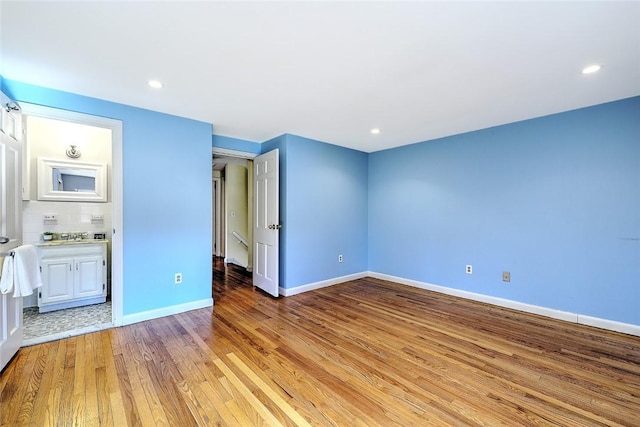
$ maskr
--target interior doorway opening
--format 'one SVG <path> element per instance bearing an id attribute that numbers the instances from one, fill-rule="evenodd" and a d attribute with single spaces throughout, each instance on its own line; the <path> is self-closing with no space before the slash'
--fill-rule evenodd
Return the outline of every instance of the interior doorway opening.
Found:
<path id="1" fill-rule="evenodd" d="M 253 269 L 253 163 L 254 154 L 230 150 L 214 148 L 213 153 L 213 256 L 223 258 L 225 264 L 233 264 L 245 269 L 250 273 Z"/>
<path id="2" fill-rule="evenodd" d="M 38 243 L 43 228 L 41 211 L 46 209 L 48 214 L 60 214 L 54 222 L 47 225 L 55 228 L 59 235 L 78 232 L 82 227 L 87 228 L 87 237 L 98 237 L 104 233 L 107 243 L 107 273 L 109 286 L 108 291 L 109 306 L 95 307 L 90 306 L 73 308 L 45 313 L 56 320 L 35 319 L 38 315 L 33 308 L 38 303 L 34 293 L 35 301 L 25 301 L 25 320 L 25 332 L 30 325 L 37 330 L 25 335 L 24 345 L 29 345 L 115 326 L 121 326 L 123 313 L 122 245 L 122 121 L 25 103 L 21 103 L 25 133 L 25 149 L 23 155 L 23 239 L 25 244 Z M 106 203 L 87 203 L 63 201 L 52 202 L 48 205 L 37 196 L 37 174 L 35 166 L 37 159 L 43 153 L 31 148 L 30 133 L 36 133 L 35 127 L 37 122 L 58 127 L 62 133 L 60 140 L 68 139 L 71 145 L 78 135 L 65 134 L 65 130 L 84 128 L 108 135 L 108 160 L 107 183 L 109 196 Z M 62 154 L 55 152 L 46 153 L 46 157 L 71 157 L 62 150 Z M 82 143 L 76 143 L 72 149 L 82 152 Z M 84 223 L 74 228 L 73 217 Z M 93 223 L 92 227 L 87 226 L 86 221 Z M 46 327 L 47 332 L 36 329 Z"/>

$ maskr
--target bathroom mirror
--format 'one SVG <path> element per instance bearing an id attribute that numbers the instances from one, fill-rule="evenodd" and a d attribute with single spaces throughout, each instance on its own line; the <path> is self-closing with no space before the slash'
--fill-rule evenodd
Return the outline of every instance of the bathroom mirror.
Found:
<path id="1" fill-rule="evenodd" d="M 106 163 L 90 163 L 44 158 L 38 157 L 37 180 L 38 200 L 107 202 L 107 197 Z"/>

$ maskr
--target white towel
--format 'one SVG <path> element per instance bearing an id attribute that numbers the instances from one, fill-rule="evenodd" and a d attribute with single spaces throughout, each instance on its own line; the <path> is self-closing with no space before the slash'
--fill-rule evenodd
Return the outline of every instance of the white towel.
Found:
<path id="1" fill-rule="evenodd" d="M 13 298 L 21 297 L 31 295 L 34 289 L 42 286 L 42 279 L 38 264 L 38 256 L 35 247 L 31 245 L 24 245 L 14 249 L 14 256 L 5 258 L 2 277 L 0 279 L 0 291 L 4 294 L 10 293 L 11 289 L 14 289 Z"/>
<path id="2" fill-rule="evenodd" d="M 2 269 L 2 273 L 0 276 L 0 293 L 4 294 L 8 294 L 13 289 L 14 275 L 14 259 L 11 255 L 4 258 Z"/>
<path id="3" fill-rule="evenodd" d="M 37 252 L 35 247 L 31 245 L 24 245 L 15 249 L 14 262 L 15 262 L 14 271 L 14 297 L 27 296 L 32 294 L 34 289 L 42 286 L 42 280 L 39 268 L 39 261 Z"/>

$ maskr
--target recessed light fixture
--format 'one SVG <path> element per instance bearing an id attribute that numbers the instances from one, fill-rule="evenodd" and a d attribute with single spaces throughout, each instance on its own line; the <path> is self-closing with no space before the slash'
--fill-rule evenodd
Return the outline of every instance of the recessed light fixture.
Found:
<path id="1" fill-rule="evenodd" d="M 157 80 L 149 80 L 148 83 L 149 86 L 153 88 L 158 88 L 158 89 L 163 87 L 163 83 Z"/>
<path id="2" fill-rule="evenodd" d="M 594 64 L 586 67 L 582 69 L 582 74 L 591 74 L 599 71 L 602 67 L 602 66 L 598 64 Z"/>
<path id="3" fill-rule="evenodd" d="M 380 129 L 376 128 L 372 128 L 374 129 L 371 129 L 371 133 L 375 135 L 379 134 L 380 133 Z"/>

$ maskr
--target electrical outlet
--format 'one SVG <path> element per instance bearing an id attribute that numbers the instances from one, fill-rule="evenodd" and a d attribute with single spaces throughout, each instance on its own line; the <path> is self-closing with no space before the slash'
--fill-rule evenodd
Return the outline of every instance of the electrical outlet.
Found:
<path id="1" fill-rule="evenodd" d="M 338 256 L 338 262 L 341 263 L 343 262 L 343 255 L 341 254 L 339 255 Z"/>
<path id="2" fill-rule="evenodd" d="M 182 282 L 182 274 L 180 273 L 176 273 L 174 277 L 174 283 L 177 284 L 181 284 Z"/>
<path id="3" fill-rule="evenodd" d="M 57 215 L 55 214 L 44 214 L 43 217 L 43 223 L 46 224 L 57 224 Z"/>
<path id="4" fill-rule="evenodd" d="M 502 276 L 502 280 L 505 282 L 510 282 L 510 272 L 506 271 L 503 271 Z"/>
<path id="5" fill-rule="evenodd" d="M 472 265 L 466 265 L 466 271 L 465 269 L 466 274 L 472 274 Z"/>

